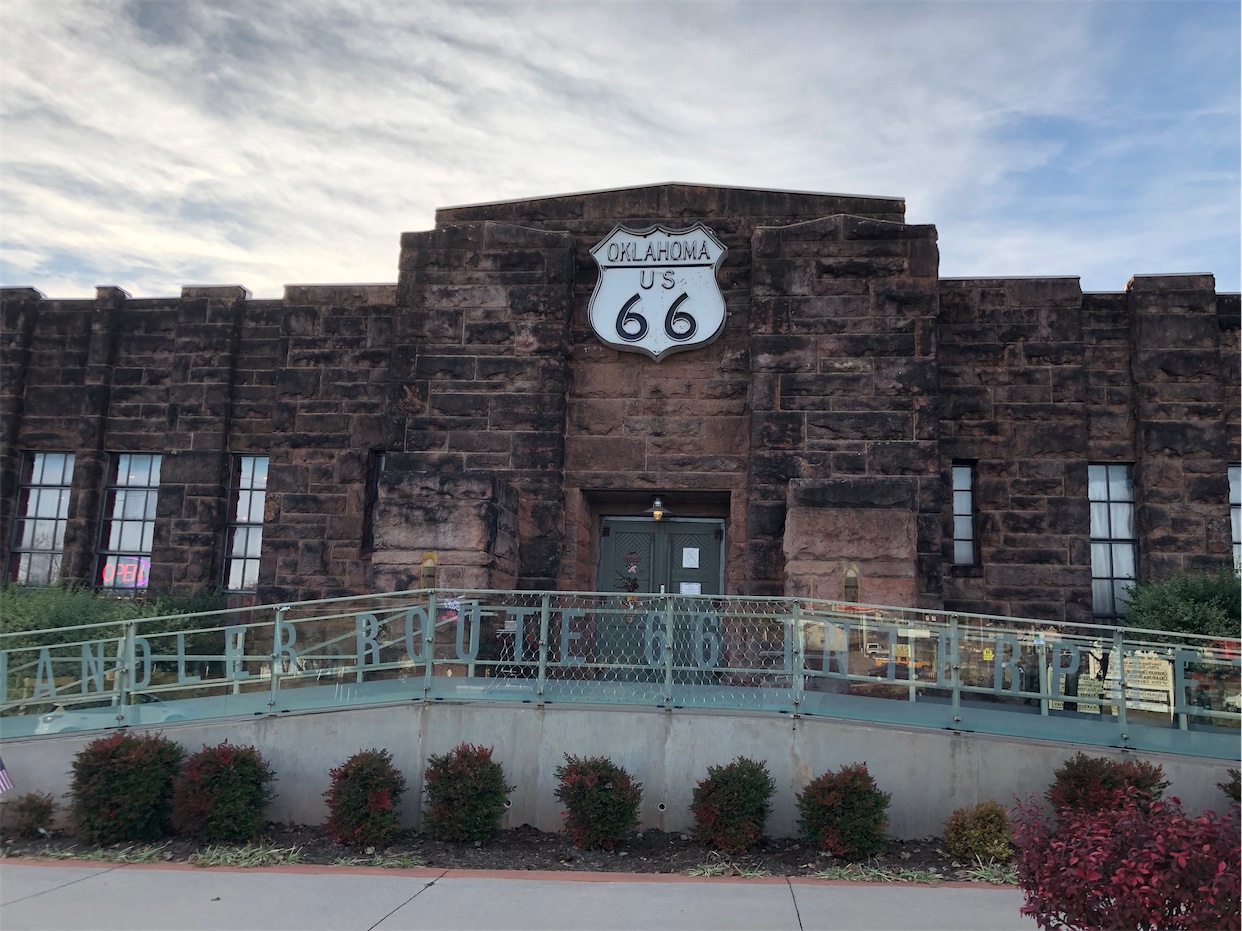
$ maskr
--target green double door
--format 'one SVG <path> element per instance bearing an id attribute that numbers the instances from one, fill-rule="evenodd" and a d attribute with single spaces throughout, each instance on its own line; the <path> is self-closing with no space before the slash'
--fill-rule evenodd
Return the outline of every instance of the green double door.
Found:
<path id="1" fill-rule="evenodd" d="M 666 519 L 658 522 L 647 518 L 612 517 L 602 519 L 601 560 L 599 582 L 599 590 L 629 593 L 662 593 L 690 595 L 716 595 L 722 593 L 723 521 L 710 519 Z"/>
<path id="2" fill-rule="evenodd" d="M 628 594 L 717 595 L 722 593 L 723 521 L 707 519 L 668 519 L 656 522 L 650 518 L 604 518 L 601 530 L 600 590 Z M 631 667 L 610 671 L 608 678 L 660 682 L 666 676 L 664 646 L 670 621 L 663 608 L 648 601 L 598 617 L 595 635 L 596 654 L 602 661 Z M 672 661 L 677 670 L 674 677 L 678 684 L 712 682 L 719 657 L 720 621 L 693 604 L 675 603 L 672 636 Z"/>

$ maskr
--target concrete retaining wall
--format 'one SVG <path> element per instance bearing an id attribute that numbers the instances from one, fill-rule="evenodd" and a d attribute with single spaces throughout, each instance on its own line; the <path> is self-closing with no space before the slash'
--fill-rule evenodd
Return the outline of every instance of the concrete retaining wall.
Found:
<path id="1" fill-rule="evenodd" d="M 726 763 L 739 755 L 766 761 L 778 788 L 767 833 L 779 837 L 796 834 L 796 793 L 813 777 L 847 763 L 864 760 L 882 789 L 892 793 L 889 834 L 900 839 L 938 835 L 953 809 L 992 798 L 1007 803 L 1045 790 L 1055 768 L 1080 748 L 1094 755 L 1121 757 L 1124 751 L 933 730 L 759 714 L 619 709 L 594 707 L 431 702 L 204 723 L 190 722 L 164 727 L 164 733 L 191 751 L 223 741 L 256 745 L 277 771 L 276 797 L 268 811 L 270 820 L 319 824 L 327 818 L 322 796 L 329 786 L 328 771 L 361 748 L 387 748 L 411 785 L 402 810 L 405 826 L 421 826 L 421 775 L 429 755 L 446 752 L 462 741 L 492 746 L 515 790 L 503 826 L 531 825 L 552 832 L 562 827 L 554 771 L 567 752 L 580 756 L 608 755 L 644 784 L 641 825 L 670 831 L 689 828 L 691 791 L 710 765 Z M 36 790 L 61 795 L 68 792 L 72 757 L 98 733 L 4 740 L 0 750 L 19 794 Z M 1179 796 L 1189 810 L 1224 809 L 1228 801 L 1215 784 L 1227 779 L 1228 762 L 1159 754 L 1140 754 L 1162 766 L 1171 784 L 1167 794 Z"/>

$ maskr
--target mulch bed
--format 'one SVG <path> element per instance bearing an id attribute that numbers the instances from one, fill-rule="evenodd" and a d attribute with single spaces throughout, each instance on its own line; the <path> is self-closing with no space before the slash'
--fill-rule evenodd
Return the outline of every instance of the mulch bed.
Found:
<path id="1" fill-rule="evenodd" d="M 775 876 L 809 876 L 844 862 L 815 850 L 796 839 L 767 838 L 745 855 L 726 856 L 693 840 L 688 834 L 647 830 L 632 834 L 614 852 L 577 850 L 565 834 L 543 832 L 528 825 L 501 831 L 487 842 L 471 844 L 436 841 L 416 831 L 402 831 L 381 851 L 342 846 L 331 841 L 321 827 L 269 823 L 257 842 L 277 848 L 297 848 L 299 863 L 335 865 L 347 860 L 366 865 L 377 853 L 390 862 L 406 858 L 422 866 L 447 869 L 581 871 L 681 874 L 707 866 L 714 875 L 746 875 L 755 870 Z M 890 840 L 885 852 L 865 862 L 870 866 L 936 872 L 948 881 L 970 880 L 962 871 L 970 865 L 953 860 L 937 837 L 909 841 Z M 94 853 L 95 848 L 77 843 L 71 835 L 55 833 L 37 840 L 3 839 L 3 856 L 66 856 Z M 176 837 L 163 840 L 159 856 L 166 861 L 187 861 L 210 846 L 186 838 Z"/>

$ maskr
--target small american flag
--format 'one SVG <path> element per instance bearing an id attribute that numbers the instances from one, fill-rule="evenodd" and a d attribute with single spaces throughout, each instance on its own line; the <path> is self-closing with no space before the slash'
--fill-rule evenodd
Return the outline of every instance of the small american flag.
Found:
<path id="1" fill-rule="evenodd" d="M 0 793 L 13 789 L 14 785 L 9 776 L 2 760 L 0 760 Z"/>

